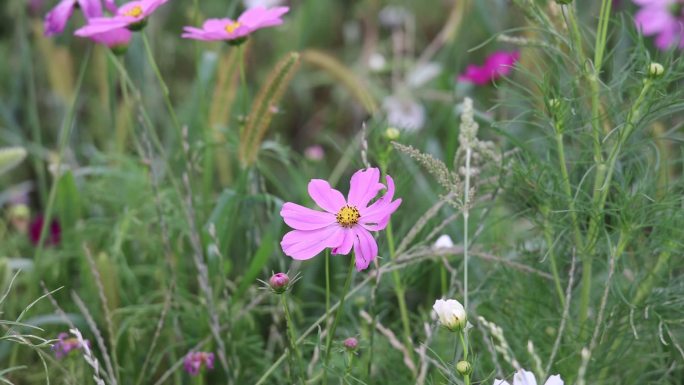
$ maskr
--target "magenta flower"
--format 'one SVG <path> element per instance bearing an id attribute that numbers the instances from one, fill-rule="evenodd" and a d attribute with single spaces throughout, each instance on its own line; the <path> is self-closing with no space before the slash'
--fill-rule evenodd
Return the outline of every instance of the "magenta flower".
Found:
<path id="1" fill-rule="evenodd" d="M 285 273 L 274 273 L 269 280 L 269 286 L 274 293 L 280 294 L 284 293 L 288 289 L 290 282 L 289 276 Z"/>
<path id="2" fill-rule="evenodd" d="M 247 10 L 235 21 L 227 18 L 223 19 L 209 19 L 205 21 L 201 29 L 189 26 L 184 27 L 183 38 L 207 41 L 223 40 L 228 41 L 238 41 L 245 38 L 253 32 L 259 29 L 281 25 L 283 21 L 280 17 L 289 11 L 289 7 L 278 7 L 270 9 L 262 7 L 255 7 Z"/>
<path id="3" fill-rule="evenodd" d="M 649 36 L 656 35 L 655 44 L 659 49 L 665 50 L 677 45 L 680 48 L 684 48 L 684 1 L 680 0 L 635 0 L 633 1 L 642 8 L 635 15 L 635 23 L 644 35 Z"/>
<path id="4" fill-rule="evenodd" d="M 395 189 L 391 176 L 386 176 L 387 192 L 373 203 L 368 205 L 385 186 L 379 182 L 380 172 L 376 167 L 357 171 L 351 178 L 349 194 L 346 200 L 340 192 L 332 188 L 326 180 L 312 179 L 308 186 L 309 195 L 324 212 L 314 210 L 289 202 L 284 204 L 280 213 L 286 224 L 295 229 L 285 234 L 281 242 L 281 246 L 285 254 L 297 260 L 306 260 L 312 258 L 327 248 L 331 248 L 333 254 L 349 254 L 353 246 L 356 259 L 356 267 L 358 271 L 365 270 L 377 255 L 378 246 L 370 231 L 379 231 L 386 227 L 392 213 L 401 205 L 401 199 L 392 201 Z"/>
<path id="5" fill-rule="evenodd" d="M 125 28 L 117 29 L 89 36 L 89 39 L 99 44 L 105 45 L 111 49 L 116 52 L 125 52 L 132 38 L 132 32 Z"/>
<path id="6" fill-rule="evenodd" d="M 482 66 L 472 65 L 468 65 L 464 73 L 458 77 L 459 81 L 469 82 L 478 85 L 486 85 L 496 80 L 501 77 L 508 75 L 517 61 L 519 60 L 520 54 L 519 52 L 510 52 L 500 51 L 492 54 L 487 58 Z"/>
<path id="7" fill-rule="evenodd" d="M 75 8 L 78 5 L 87 19 L 101 17 L 103 12 L 100 0 L 61 0 L 53 9 L 46 14 L 44 22 L 44 32 L 46 36 L 52 36 L 61 33 L 65 29 L 67 21 L 72 15 Z"/>
<path id="8" fill-rule="evenodd" d="M 66 333 L 60 333 L 58 336 L 58 341 L 52 346 L 52 350 L 53 350 L 57 359 L 62 359 L 70 353 L 75 350 L 81 349 L 82 345 L 77 338 L 71 337 Z M 85 344 L 89 344 L 89 340 L 85 340 Z"/>
<path id="9" fill-rule="evenodd" d="M 157 8 L 169 0 L 141 0 L 139 1 L 131 1 L 118 8 L 113 17 L 97 17 L 88 20 L 88 24 L 75 31 L 75 35 L 83 37 L 87 37 L 124 28 L 132 30 L 139 30 L 145 24 L 147 17 L 151 15 Z"/>
<path id="10" fill-rule="evenodd" d="M 215 357 L 214 353 L 200 352 L 194 352 L 190 351 L 186 356 L 183 363 L 185 371 L 189 373 L 192 377 L 198 375 L 203 365 L 209 370 L 212 370 L 214 367 L 214 361 Z"/>
<path id="11" fill-rule="evenodd" d="M 47 234 L 46 234 L 44 243 L 45 245 L 54 246 L 60 243 L 61 237 L 61 227 L 59 223 L 56 219 L 53 219 L 47 229 Z M 29 238 L 32 244 L 38 245 L 43 225 L 45 220 L 43 216 L 37 216 L 29 225 Z"/>

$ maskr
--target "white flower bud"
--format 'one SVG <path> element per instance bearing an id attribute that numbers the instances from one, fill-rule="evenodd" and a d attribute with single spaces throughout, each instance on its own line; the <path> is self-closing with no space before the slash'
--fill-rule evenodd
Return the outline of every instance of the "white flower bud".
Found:
<path id="1" fill-rule="evenodd" d="M 665 70 L 663 65 L 659 63 L 655 62 L 651 62 L 649 66 L 648 75 L 651 78 L 657 78 L 661 77 L 664 73 Z"/>
<path id="2" fill-rule="evenodd" d="M 461 303 L 456 300 L 451 299 L 447 300 L 438 299 L 433 306 L 433 309 L 437 316 L 441 325 L 449 330 L 454 332 L 463 330 L 467 323 L 467 318 L 465 309 Z"/>

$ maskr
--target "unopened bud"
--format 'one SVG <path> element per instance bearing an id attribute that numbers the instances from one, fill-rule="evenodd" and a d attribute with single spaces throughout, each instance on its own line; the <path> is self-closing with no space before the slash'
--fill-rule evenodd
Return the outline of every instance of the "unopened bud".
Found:
<path id="1" fill-rule="evenodd" d="M 269 285 L 271 289 L 272 289 L 274 293 L 281 294 L 285 292 L 288 288 L 290 283 L 290 279 L 288 275 L 284 273 L 275 273 L 269 280 Z"/>
<path id="2" fill-rule="evenodd" d="M 393 127 L 390 127 L 386 129 L 385 133 L 385 137 L 390 140 L 395 140 L 399 138 L 400 136 L 400 132 L 397 128 Z"/>
<path id="3" fill-rule="evenodd" d="M 462 376 L 470 375 L 472 372 L 472 365 L 467 361 L 462 361 L 464 360 L 460 361 L 456 364 L 456 369 L 458 373 Z"/>
<path id="4" fill-rule="evenodd" d="M 355 351 L 358 347 L 358 340 L 354 337 L 349 337 L 343 341 L 343 345 L 346 350 L 351 351 Z"/>
<path id="5" fill-rule="evenodd" d="M 663 65 L 659 63 L 655 62 L 653 62 L 649 64 L 648 75 L 651 78 L 658 78 L 662 77 L 665 71 L 665 69 Z"/>

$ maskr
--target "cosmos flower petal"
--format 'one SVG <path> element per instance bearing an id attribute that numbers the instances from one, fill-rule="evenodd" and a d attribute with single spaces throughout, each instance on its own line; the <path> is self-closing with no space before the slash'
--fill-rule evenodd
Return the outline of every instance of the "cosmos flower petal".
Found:
<path id="1" fill-rule="evenodd" d="M 560 376 L 561 375 L 553 375 L 552 377 L 551 375 L 545 383 L 545 385 L 564 385 L 564 383 Z"/>
<path id="2" fill-rule="evenodd" d="M 281 246 L 285 254 L 297 260 L 304 260 L 312 258 L 318 254 L 326 248 L 332 248 L 337 247 L 342 243 L 344 236 L 342 227 L 336 225 L 332 225 L 325 228 L 314 230 L 305 231 L 301 230 L 294 230 L 287 233 L 281 242 Z"/>
<path id="3" fill-rule="evenodd" d="M 103 17 L 103 12 L 102 5 L 99 0 L 78 0 L 79 7 L 80 7 L 86 19 L 89 19 L 95 17 Z"/>
<path id="4" fill-rule="evenodd" d="M 75 0 L 62 0 L 59 4 L 46 14 L 44 22 L 44 33 L 46 36 L 50 36 L 61 33 L 65 29 L 67 21 L 73 13 L 75 4 Z"/>
<path id="5" fill-rule="evenodd" d="M 649 8 L 643 8 L 636 13 L 634 19 L 637 26 L 644 35 L 652 35 L 657 33 L 674 23 L 676 24 L 676 19 L 669 13 L 667 8 L 647 7 Z"/>
<path id="6" fill-rule="evenodd" d="M 340 255 L 344 255 L 349 254 L 354 244 L 355 239 L 356 235 L 354 230 L 350 229 L 343 229 L 343 235 L 344 237 L 342 243 L 337 247 L 332 250 L 332 254 Z"/>
<path id="7" fill-rule="evenodd" d="M 323 209 L 331 213 L 337 213 L 346 203 L 343 194 L 332 188 L 327 181 L 319 179 L 312 179 L 308 185 L 308 193 L 317 205 Z"/>
<path id="8" fill-rule="evenodd" d="M 360 170 L 354 173 L 351 179 L 349 192 L 347 201 L 349 205 L 354 206 L 360 209 L 367 207 L 370 200 L 374 198 L 385 186 L 379 182 L 380 174 L 380 170 L 377 168 L 369 168 L 364 170 Z"/>
<path id="9" fill-rule="evenodd" d="M 105 0 L 104 3 L 106 9 L 112 13 L 116 13 L 118 9 L 115 0 Z"/>
<path id="10" fill-rule="evenodd" d="M 520 53 L 516 51 L 512 52 L 499 51 L 492 54 L 487 58 L 482 66 L 468 65 L 464 73 L 458 77 L 459 81 L 469 82 L 478 85 L 485 85 L 494 81 L 503 76 L 507 75 L 512 71 L 512 67 L 519 61 Z"/>
<path id="11" fill-rule="evenodd" d="M 493 385 L 511 385 L 507 381 L 498 379 L 495 379 L 493 383 Z"/>
<path id="12" fill-rule="evenodd" d="M 515 373 L 513 380 L 513 385 L 537 385 L 537 383 L 533 373 L 530 372 L 523 369 L 521 369 Z"/>
<path id="13" fill-rule="evenodd" d="M 357 271 L 361 271 L 366 269 L 377 255 L 378 251 L 378 247 L 376 241 L 368 231 L 360 227 L 356 227 L 354 230 L 356 237 L 354 244 L 355 262 Z"/>
<path id="14" fill-rule="evenodd" d="M 314 230 L 326 227 L 336 222 L 335 215 L 328 212 L 322 212 L 310 209 L 294 203 L 288 202 L 283 205 L 280 214 L 287 225 L 297 230 Z"/>
<path id="15" fill-rule="evenodd" d="M 98 43 L 106 46 L 110 48 L 121 47 L 127 46 L 132 38 L 132 32 L 125 28 L 121 28 L 113 30 L 90 36 L 90 39 Z"/>
<path id="16" fill-rule="evenodd" d="M 277 7 L 272 9 L 268 9 L 264 7 L 256 7 L 246 10 L 238 19 L 238 21 L 247 25 L 251 28 L 255 29 L 276 26 L 282 24 L 282 20 L 281 17 L 289 11 L 289 7 Z"/>
<path id="17" fill-rule="evenodd" d="M 103 17 L 101 18 L 94 18 L 90 19 L 88 24 L 76 30 L 74 34 L 81 37 L 89 37 L 98 34 L 118 29 L 123 28 L 129 25 L 128 21 L 123 19 L 111 18 Z"/>

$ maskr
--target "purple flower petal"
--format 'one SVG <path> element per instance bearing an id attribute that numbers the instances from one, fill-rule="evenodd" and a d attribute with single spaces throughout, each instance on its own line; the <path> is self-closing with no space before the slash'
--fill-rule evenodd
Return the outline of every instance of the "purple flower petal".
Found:
<path id="1" fill-rule="evenodd" d="M 336 214 L 342 207 L 346 205 L 346 202 L 343 195 L 337 190 L 333 189 L 327 181 L 319 179 L 312 179 L 308 185 L 308 193 L 317 205 L 323 209 L 331 213 Z"/>
<path id="2" fill-rule="evenodd" d="M 310 209 L 291 202 L 287 202 L 283 206 L 280 213 L 287 225 L 297 230 L 314 230 L 326 227 L 335 223 L 336 220 L 335 215 L 328 212 L 322 212 Z"/>

